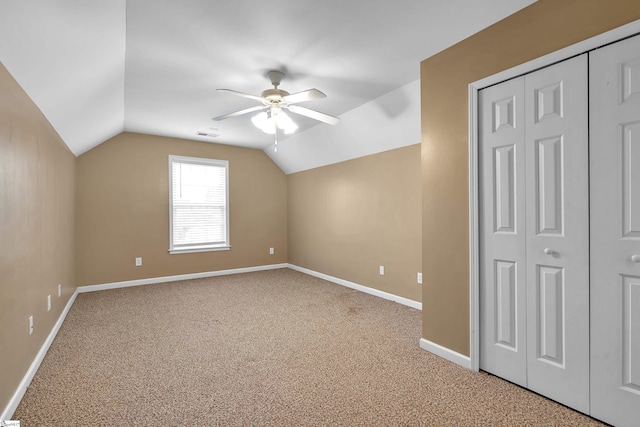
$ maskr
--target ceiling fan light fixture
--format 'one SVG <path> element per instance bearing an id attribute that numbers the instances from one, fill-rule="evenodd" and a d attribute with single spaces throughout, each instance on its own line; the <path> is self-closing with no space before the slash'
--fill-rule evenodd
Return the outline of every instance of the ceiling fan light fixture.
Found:
<path id="1" fill-rule="evenodd" d="M 277 128 L 281 130 L 286 134 L 290 134 L 299 128 L 288 115 L 281 110 L 274 111 L 273 109 L 266 112 L 262 112 L 252 117 L 252 123 L 259 129 L 268 134 L 274 134 Z"/>
<path id="2" fill-rule="evenodd" d="M 280 111 L 276 118 L 278 128 L 284 131 L 285 134 L 290 134 L 296 131 L 298 127 L 295 123 L 284 111 Z"/>
<path id="3" fill-rule="evenodd" d="M 252 117 L 251 121 L 256 127 L 264 132 L 272 135 L 275 131 L 271 117 L 265 112 L 261 112 L 256 115 Z"/>

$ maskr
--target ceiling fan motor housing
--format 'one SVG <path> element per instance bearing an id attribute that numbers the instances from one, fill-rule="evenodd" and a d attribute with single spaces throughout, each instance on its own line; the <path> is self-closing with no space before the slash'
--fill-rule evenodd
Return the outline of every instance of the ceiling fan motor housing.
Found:
<path id="1" fill-rule="evenodd" d="M 282 102 L 282 98 L 290 94 L 288 92 L 283 90 L 277 89 L 268 89 L 261 92 L 261 96 L 264 100 L 265 105 L 279 104 Z"/>

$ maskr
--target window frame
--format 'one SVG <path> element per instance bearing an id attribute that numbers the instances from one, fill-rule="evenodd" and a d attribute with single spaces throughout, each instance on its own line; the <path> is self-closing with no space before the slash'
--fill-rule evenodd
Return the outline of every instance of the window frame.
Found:
<path id="1" fill-rule="evenodd" d="M 230 244 L 229 207 L 229 160 L 224 160 L 174 155 L 168 155 L 169 201 L 169 248 L 168 252 L 171 254 L 178 254 L 230 250 L 231 246 Z M 174 223 L 173 186 L 173 167 L 174 163 L 192 164 L 219 167 L 223 167 L 225 172 L 225 242 L 213 245 L 200 244 L 180 245 L 176 247 L 173 233 Z"/>

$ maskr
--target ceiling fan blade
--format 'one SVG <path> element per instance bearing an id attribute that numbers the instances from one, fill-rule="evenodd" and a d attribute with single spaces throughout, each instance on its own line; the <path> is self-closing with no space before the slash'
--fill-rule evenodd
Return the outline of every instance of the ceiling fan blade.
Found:
<path id="1" fill-rule="evenodd" d="M 233 117 L 234 117 L 250 113 L 255 111 L 267 109 L 269 107 L 266 107 L 262 105 L 258 106 L 256 106 L 223 115 L 212 118 L 212 120 L 218 121 Z"/>
<path id="2" fill-rule="evenodd" d="M 319 99 L 326 98 L 326 95 L 322 92 L 314 88 L 307 90 L 288 95 L 283 97 L 283 101 L 290 104 Z"/>
<path id="3" fill-rule="evenodd" d="M 259 102 L 263 102 L 263 98 L 262 98 L 258 96 L 246 93 L 233 90 L 229 89 L 217 89 L 218 91 L 225 92 L 239 96 L 255 100 Z"/>
<path id="4" fill-rule="evenodd" d="M 328 124 L 335 125 L 341 120 L 337 117 L 333 116 L 322 113 L 303 107 L 291 105 L 287 107 L 290 111 L 296 114 L 302 115 Z"/>

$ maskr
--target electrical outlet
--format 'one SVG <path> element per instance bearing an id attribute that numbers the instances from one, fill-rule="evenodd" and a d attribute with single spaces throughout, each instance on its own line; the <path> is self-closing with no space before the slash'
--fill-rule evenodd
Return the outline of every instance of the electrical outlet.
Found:
<path id="1" fill-rule="evenodd" d="M 50 311 L 51 309 L 51 295 L 48 295 L 47 300 L 47 311 Z"/>
<path id="2" fill-rule="evenodd" d="M 380 275 L 384 275 L 385 273 L 385 267 L 383 266 L 379 266 L 379 273 Z"/>
<path id="3" fill-rule="evenodd" d="M 269 250 L 269 252 L 272 256 L 275 252 L 273 247 L 272 246 Z"/>
<path id="4" fill-rule="evenodd" d="M 58 298 L 62 297 L 61 296 L 61 284 L 58 284 Z"/>
<path id="5" fill-rule="evenodd" d="M 137 267 L 142 266 L 142 257 L 136 257 L 135 260 L 135 264 Z"/>
<path id="6" fill-rule="evenodd" d="M 417 274 L 417 282 L 418 284 L 422 284 L 423 280 L 421 271 L 420 273 L 419 271 Z"/>
<path id="7" fill-rule="evenodd" d="M 32 335 L 33 331 L 33 316 L 29 316 L 28 321 L 28 329 L 29 335 Z"/>

